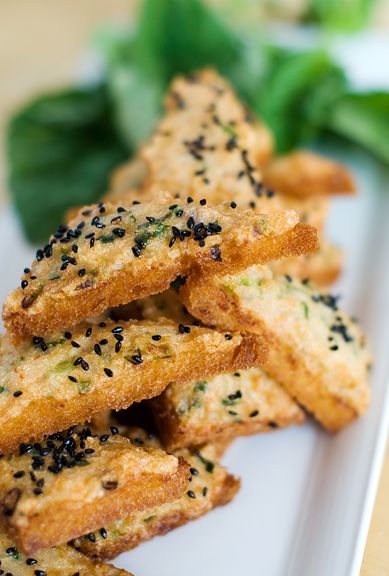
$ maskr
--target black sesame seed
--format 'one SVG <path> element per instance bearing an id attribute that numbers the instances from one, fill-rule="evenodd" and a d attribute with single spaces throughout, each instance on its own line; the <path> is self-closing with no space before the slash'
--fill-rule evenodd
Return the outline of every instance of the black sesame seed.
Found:
<path id="1" fill-rule="evenodd" d="M 150 216 L 146 216 L 146 220 L 151 223 L 155 222 L 155 218 Z"/>
<path id="2" fill-rule="evenodd" d="M 139 257 L 141 253 L 140 249 L 136 246 L 133 246 L 132 249 L 132 251 L 135 257 Z"/>
<path id="3" fill-rule="evenodd" d="M 89 369 L 89 365 L 86 361 L 82 359 L 81 364 L 81 366 L 84 371 L 88 371 Z"/>
<path id="4" fill-rule="evenodd" d="M 88 337 L 92 334 L 92 329 L 90 326 L 86 331 L 85 336 Z"/>
<path id="5" fill-rule="evenodd" d="M 77 379 L 74 377 L 70 375 L 68 377 L 69 380 L 75 383 L 77 383 Z"/>
<path id="6" fill-rule="evenodd" d="M 340 348 L 339 347 L 338 345 L 334 345 L 329 348 L 331 351 L 336 351 Z"/>
<path id="7" fill-rule="evenodd" d="M 189 204 L 194 202 L 192 201 L 194 201 L 192 197 L 188 196 L 190 197 L 187 197 L 187 203 Z"/>
<path id="8" fill-rule="evenodd" d="M 176 241 L 176 236 L 173 236 L 170 241 L 168 246 L 169 246 L 170 249 L 174 244 Z"/>
<path id="9" fill-rule="evenodd" d="M 33 565 L 37 563 L 37 560 L 33 558 L 28 558 L 27 557 L 26 564 L 30 566 L 31 565 Z"/>
<path id="10" fill-rule="evenodd" d="M 100 534 L 103 539 L 106 539 L 107 537 L 107 532 L 105 528 L 101 528 L 100 530 Z"/>
<path id="11" fill-rule="evenodd" d="M 105 345 L 108 344 L 108 340 L 107 339 L 103 339 L 99 341 L 100 346 L 101 345 Z"/>
<path id="12" fill-rule="evenodd" d="M 65 332 L 64 335 L 66 339 L 70 339 L 72 338 L 72 334 L 69 332 Z"/>
<path id="13" fill-rule="evenodd" d="M 30 268 L 24 268 L 24 273 L 26 274 L 30 273 L 31 269 L 30 271 Z"/>
<path id="14" fill-rule="evenodd" d="M 13 395 L 15 397 L 20 397 L 22 395 L 22 391 L 15 391 Z"/>
<path id="15" fill-rule="evenodd" d="M 205 497 L 207 495 L 208 489 L 207 487 L 204 487 L 202 491 L 203 496 Z"/>
<path id="16" fill-rule="evenodd" d="M 41 495 L 43 494 L 43 490 L 40 488 L 35 488 L 33 491 L 36 496 Z"/>
<path id="17" fill-rule="evenodd" d="M 117 210 L 118 213 L 121 213 L 126 212 L 126 209 L 123 207 L 118 207 Z"/>
<path id="18" fill-rule="evenodd" d="M 113 334 L 117 334 L 123 332 L 123 328 L 122 326 L 118 326 L 114 328 L 113 327 L 112 332 Z"/>
<path id="19" fill-rule="evenodd" d="M 197 469 L 193 467 L 190 468 L 190 473 L 195 476 L 198 475 L 199 475 L 199 473 L 198 469 Z"/>
<path id="20" fill-rule="evenodd" d="M 120 238 L 123 238 L 125 236 L 126 232 L 124 228 L 113 228 L 112 231 L 112 233 L 116 236 Z"/>
<path id="21" fill-rule="evenodd" d="M 106 322 L 100 322 L 99 325 L 99 327 L 103 328 L 106 327 Z"/>
<path id="22" fill-rule="evenodd" d="M 191 490 L 190 489 L 187 493 L 187 494 L 190 498 L 195 499 L 196 497 L 195 493 Z"/>
<path id="23" fill-rule="evenodd" d="M 18 478 L 20 478 L 24 476 L 25 474 L 26 473 L 22 470 L 18 471 L 13 474 L 13 477 L 17 479 Z"/>
<path id="24" fill-rule="evenodd" d="M 6 554 L 9 555 L 14 555 L 18 553 L 17 548 L 13 547 L 9 547 L 11 548 L 6 549 Z"/>
<path id="25" fill-rule="evenodd" d="M 250 419 L 251 418 L 256 417 L 259 413 L 259 411 L 257 410 L 255 410 L 253 411 L 249 414 Z"/>
<path id="26" fill-rule="evenodd" d="M 28 285 L 28 281 L 26 280 L 22 280 L 21 285 L 22 289 L 25 289 Z"/>
<path id="27" fill-rule="evenodd" d="M 35 570 L 34 573 L 35 576 L 46 576 L 46 572 L 43 570 Z"/>
<path id="28" fill-rule="evenodd" d="M 117 343 L 116 341 L 115 348 L 115 352 L 118 353 L 119 353 L 120 349 L 121 349 L 122 345 L 120 341 L 118 341 Z"/>
<path id="29" fill-rule="evenodd" d="M 173 210 L 179 206 L 177 204 L 173 204 L 169 206 L 169 210 Z"/>
<path id="30" fill-rule="evenodd" d="M 152 340 L 156 341 L 160 341 L 161 339 L 161 335 L 155 334 L 157 335 L 153 335 L 152 338 L 151 336 Z"/>
<path id="31" fill-rule="evenodd" d="M 109 377 L 112 377 L 113 375 L 112 369 L 111 371 L 109 368 L 104 368 L 104 370 L 105 374 Z"/>
<path id="32" fill-rule="evenodd" d="M 94 352 L 99 356 L 103 355 L 102 354 L 101 348 L 99 344 L 97 342 L 94 346 Z"/>
<path id="33" fill-rule="evenodd" d="M 77 253 L 78 251 L 78 246 L 75 244 L 74 244 L 71 246 L 71 250 L 74 252 L 72 253 Z"/>
<path id="34" fill-rule="evenodd" d="M 80 277 L 83 277 L 85 275 L 86 271 L 86 270 L 84 267 L 82 270 L 81 268 L 78 272 L 78 276 Z"/>
<path id="35" fill-rule="evenodd" d="M 137 365 L 143 363 L 143 359 L 140 353 L 137 355 L 133 355 L 131 356 L 132 360 L 131 360 L 133 364 Z"/>
<path id="36" fill-rule="evenodd" d="M 111 426 L 110 429 L 112 435 L 117 435 L 119 432 L 118 428 L 114 426 Z"/>
<path id="37" fill-rule="evenodd" d="M 109 435 L 107 434 L 105 434 L 100 437 L 100 441 L 103 443 L 106 443 L 108 441 L 109 437 Z"/>
<path id="38" fill-rule="evenodd" d="M 206 199 L 201 199 L 200 201 L 200 205 L 202 206 L 206 205 L 207 202 Z"/>
<path id="39" fill-rule="evenodd" d="M 236 202 L 232 201 L 230 204 L 230 207 L 234 209 L 238 206 L 237 205 Z"/>
<path id="40" fill-rule="evenodd" d="M 227 333 L 226 335 L 225 333 L 225 339 L 227 340 L 231 340 L 232 338 L 232 334 Z"/>
<path id="41" fill-rule="evenodd" d="M 71 341 L 71 345 L 75 348 L 79 348 L 81 346 L 75 341 Z"/>

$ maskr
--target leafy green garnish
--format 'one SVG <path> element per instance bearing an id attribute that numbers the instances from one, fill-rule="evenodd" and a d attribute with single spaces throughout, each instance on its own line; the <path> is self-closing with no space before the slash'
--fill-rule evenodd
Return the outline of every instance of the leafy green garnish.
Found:
<path id="1" fill-rule="evenodd" d="M 309 319 L 309 307 L 307 303 L 306 302 L 302 302 L 303 310 L 305 319 Z"/>
<path id="2" fill-rule="evenodd" d="M 120 143 L 111 126 L 109 106 L 105 88 L 100 87 L 84 89 L 72 89 L 43 96 L 35 100 L 13 118 L 8 128 L 7 147 L 9 170 L 9 183 L 13 198 L 27 236 L 31 241 L 42 242 L 55 230 L 59 223 L 63 221 L 66 210 L 73 206 L 88 204 L 97 200 L 106 189 L 110 170 L 126 157 L 126 151 Z"/>
<path id="3" fill-rule="evenodd" d="M 349 93 L 339 98 L 332 107 L 328 119 L 329 127 L 338 134 L 362 146 L 374 154 L 384 162 L 389 164 L 389 93 L 381 91 L 367 93 L 353 94 Z"/>
<path id="4" fill-rule="evenodd" d="M 6 387 L 2 386 L 0 386 L 0 393 L 2 393 L 7 390 Z"/>

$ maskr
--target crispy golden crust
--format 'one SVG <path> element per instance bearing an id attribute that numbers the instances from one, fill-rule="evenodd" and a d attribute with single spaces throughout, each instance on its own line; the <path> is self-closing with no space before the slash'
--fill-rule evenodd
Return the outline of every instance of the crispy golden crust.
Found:
<path id="1" fill-rule="evenodd" d="M 142 513 L 136 513 L 123 520 L 94 533 L 94 537 L 91 541 L 88 535 L 75 541 L 73 545 L 91 558 L 112 559 L 120 553 L 134 548 L 140 544 L 158 535 L 163 535 L 171 530 L 198 518 L 218 506 L 224 505 L 231 501 L 239 488 L 241 482 L 217 463 L 217 449 L 209 445 L 196 451 L 183 450 L 176 453 L 190 463 L 192 475 L 189 486 L 190 492 L 173 502 L 146 510 Z M 135 434 L 138 439 L 142 439 L 142 434 L 138 431 L 128 433 Z"/>
<path id="2" fill-rule="evenodd" d="M 336 431 L 364 412 L 369 405 L 369 389 L 367 379 L 367 372 L 370 361 L 370 355 L 366 348 L 364 337 L 356 324 L 340 311 L 334 298 L 317 292 L 314 287 L 288 277 L 273 277 L 269 269 L 262 267 L 252 267 L 237 275 L 192 279 L 181 288 L 180 294 L 188 310 L 206 324 L 256 333 L 267 339 L 271 348 L 270 360 L 266 365 L 267 372 L 316 417 L 329 431 Z"/>
<path id="3" fill-rule="evenodd" d="M 180 205 L 143 204 L 119 213 L 114 206 L 92 207 L 78 225 L 72 223 L 71 244 L 58 242 L 52 245 L 46 258 L 38 251 L 38 261 L 34 261 L 29 272 L 22 279 L 28 284 L 17 289 L 9 295 L 3 309 L 3 318 L 7 329 L 14 341 L 24 337 L 47 334 L 56 330 L 74 326 L 82 320 L 99 314 L 108 308 L 126 303 L 165 290 L 178 275 L 187 275 L 191 270 L 216 272 L 239 270 L 255 262 L 263 263 L 278 258 L 314 252 L 318 247 L 316 229 L 298 223 L 298 215 L 291 211 L 276 212 L 269 215 L 260 215 L 245 211 L 241 212 L 225 206 L 210 208 L 191 203 Z"/>
<path id="4" fill-rule="evenodd" d="M 0 538 L 0 559 L 1 573 L 5 575 L 16 576 L 31 576 L 35 573 L 50 576 L 91 576 L 132 576 L 129 572 L 95 560 L 91 560 L 71 547 L 66 545 L 48 549 L 35 554 L 33 560 L 37 561 L 32 563 L 28 556 L 19 551 L 14 542 L 4 531 L 4 527 L 1 527 Z"/>
<path id="5" fill-rule="evenodd" d="M 341 274 L 343 262 L 343 253 L 341 249 L 327 242 L 323 241 L 320 246 L 320 251 L 315 254 L 280 260 L 276 262 L 269 263 L 269 266 L 275 274 L 280 275 L 288 274 L 302 280 L 308 278 L 316 285 L 321 286 L 327 286 L 335 282 Z"/>
<path id="6" fill-rule="evenodd" d="M 299 197 L 304 196 L 339 194 L 350 194 L 355 192 L 355 185 L 353 177 L 346 167 L 319 155 L 305 150 L 299 150 L 275 159 L 265 168 L 263 178 L 265 186 L 285 194 Z"/>
<path id="7" fill-rule="evenodd" d="M 55 435 L 48 440 L 42 441 L 38 450 L 30 446 L 21 445 L 20 454 L 5 457 L 0 462 L 0 504 L 6 528 L 21 550 L 29 554 L 62 543 L 127 516 L 131 513 L 177 499 L 186 491 L 189 475 L 189 467 L 183 459 L 168 455 L 158 448 L 136 446 L 127 439 L 115 434 L 105 434 L 93 436 L 89 428 L 80 428 L 75 433 L 67 432 Z"/>
<path id="8" fill-rule="evenodd" d="M 257 367 L 249 370 L 241 371 L 179 386 L 172 384 L 158 397 L 150 401 L 161 439 L 166 450 L 171 451 L 188 446 L 199 446 L 205 443 L 268 431 L 304 422 L 304 413 L 283 388 Z"/>
<path id="9" fill-rule="evenodd" d="M 0 341 L 0 384 L 2 391 L 0 395 L 0 451 L 5 454 L 16 448 L 20 443 L 34 440 L 77 423 L 82 423 L 108 408 L 117 410 L 161 393 L 172 380 L 182 382 L 264 363 L 267 357 L 267 346 L 257 337 L 233 334 L 232 338 L 216 331 L 192 326 L 190 333 L 180 331 L 179 326 L 167 320 L 158 322 L 145 321 L 120 322 L 120 326 L 112 321 L 106 320 L 105 325 L 84 323 L 77 327 L 68 339 L 69 334 L 59 334 L 50 341 L 38 341 L 36 346 L 28 345 L 13 347 L 5 336 Z"/>

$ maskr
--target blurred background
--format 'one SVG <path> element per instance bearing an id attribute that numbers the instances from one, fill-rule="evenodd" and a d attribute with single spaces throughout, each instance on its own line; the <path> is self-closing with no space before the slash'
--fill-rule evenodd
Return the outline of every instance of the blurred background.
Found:
<path id="1" fill-rule="evenodd" d="M 76 204 L 93 202 L 105 191 L 110 170 L 131 155 L 151 131 L 161 112 L 162 96 L 171 77 L 211 63 L 228 77 L 246 103 L 272 127 L 279 152 L 327 138 L 339 140 L 346 146 L 361 147 L 383 165 L 389 166 L 389 0 L 381 0 L 115 0 L 0 0 L 0 213 L 9 202 L 13 202 L 27 238 L 33 243 L 42 242 L 56 226 L 66 210 Z M 387 459 L 362 570 L 364 576 L 389 575 L 387 540 L 389 530 L 389 463 Z"/>

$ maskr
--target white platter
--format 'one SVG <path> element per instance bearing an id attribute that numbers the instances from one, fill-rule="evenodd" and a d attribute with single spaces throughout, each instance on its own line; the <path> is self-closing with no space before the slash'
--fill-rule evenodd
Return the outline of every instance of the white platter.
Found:
<path id="1" fill-rule="evenodd" d="M 301 427 L 239 440 L 228 451 L 224 460 L 229 469 L 242 477 L 242 489 L 232 504 L 163 537 L 157 538 L 118 558 L 116 564 L 132 571 L 138 576 L 180 576 L 254 574 L 272 576 L 356 576 L 359 571 L 389 426 L 389 183 L 380 167 L 361 152 L 341 153 L 331 149 L 326 151 L 348 163 L 357 177 L 359 192 L 358 198 L 341 198 L 334 201 L 329 224 L 329 236 L 345 248 L 347 261 L 344 276 L 334 291 L 344 293 L 343 306 L 360 319 L 369 337 L 375 356 L 375 364 L 371 375 L 372 404 L 367 415 L 333 438 L 312 423 Z M 24 243 L 15 217 L 10 209 L 0 217 L 0 261 L 1 265 L 0 300 L 4 300 L 7 292 L 18 284 L 23 267 L 29 264 L 34 254 L 33 249 Z"/>

